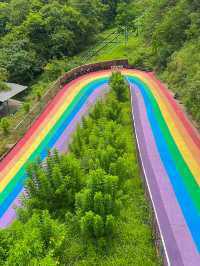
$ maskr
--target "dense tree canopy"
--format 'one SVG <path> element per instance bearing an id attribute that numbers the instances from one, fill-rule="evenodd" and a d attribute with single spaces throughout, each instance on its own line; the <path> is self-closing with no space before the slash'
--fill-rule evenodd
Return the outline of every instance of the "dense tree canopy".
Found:
<path id="1" fill-rule="evenodd" d="M 89 0 L 85 1 L 73 0 L 53 0 L 49 1 L 41 0 L 9 0 L 0 3 L 0 67 L 6 68 L 9 74 L 9 80 L 16 82 L 27 83 L 34 79 L 41 72 L 48 61 L 54 58 L 60 58 L 64 56 L 71 56 L 79 52 L 95 39 L 97 33 L 107 26 L 111 26 L 116 12 L 117 1 L 113 1 Z M 108 22 L 108 14 L 112 14 L 111 15 Z"/>

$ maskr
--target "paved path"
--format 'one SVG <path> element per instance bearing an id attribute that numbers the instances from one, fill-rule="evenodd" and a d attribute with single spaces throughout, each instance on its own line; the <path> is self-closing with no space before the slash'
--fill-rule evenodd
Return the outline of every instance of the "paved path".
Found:
<path id="1" fill-rule="evenodd" d="M 200 191 L 199 187 L 200 181 L 200 137 L 170 93 L 152 73 L 123 69 L 123 73 L 129 81 L 131 90 L 132 110 L 138 147 L 143 170 L 158 224 L 168 264 L 173 265 L 189 265 L 193 266 L 200 265 Z M 47 156 L 47 150 L 55 147 L 61 152 L 66 152 L 70 137 L 83 116 L 87 113 L 90 106 L 96 101 L 97 97 L 102 96 L 108 88 L 108 81 L 111 70 L 91 73 L 78 78 L 63 87 L 17 145 L 0 163 L 0 227 L 7 227 L 16 216 L 14 206 L 20 204 L 19 196 L 23 189 L 26 173 L 27 164 L 39 156 L 43 159 Z"/>

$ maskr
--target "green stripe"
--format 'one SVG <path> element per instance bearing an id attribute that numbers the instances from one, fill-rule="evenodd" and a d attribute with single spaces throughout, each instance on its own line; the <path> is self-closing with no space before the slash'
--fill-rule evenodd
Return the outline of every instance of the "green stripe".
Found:
<path id="1" fill-rule="evenodd" d="M 199 186 L 196 181 L 188 166 L 184 160 L 180 151 L 177 146 L 172 134 L 171 134 L 169 129 L 162 114 L 161 110 L 158 103 L 151 90 L 146 83 L 139 78 L 134 77 L 134 81 L 135 80 L 143 83 L 144 87 L 149 98 L 151 102 L 153 110 L 154 110 L 155 116 L 158 123 L 161 131 L 165 139 L 171 155 L 175 163 L 176 167 L 183 178 L 183 181 L 189 194 L 192 199 L 199 214 L 200 214 L 200 206 L 199 202 L 200 196 L 200 191 Z M 133 77 L 130 76 L 130 78 L 133 78 Z"/>

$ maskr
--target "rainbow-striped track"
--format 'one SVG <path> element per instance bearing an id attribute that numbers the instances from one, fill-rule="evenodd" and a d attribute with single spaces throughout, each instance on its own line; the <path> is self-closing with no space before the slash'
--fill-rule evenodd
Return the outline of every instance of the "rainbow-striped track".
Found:
<path id="1" fill-rule="evenodd" d="M 134 123 L 139 152 L 146 181 L 153 205 L 161 236 L 168 265 L 200 265 L 200 187 L 200 137 L 170 93 L 151 73 L 128 69 L 121 69 L 122 73 L 126 76 L 130 84 Z M 25 171 L 27 163 L 39 156 L 44 159 L 49 148 L 55 147 L 61 152 L 66 151 L 69 138 L 76 125 L 97 97 L 104 92 L 107 87 L 111 70 L 104 70 L 81 76 L 63 87 L 17 145 L 0 163 L 0 227 L 6 227 L 15 217 L 14 204 L 19 205 L 18 195 L 22 192 L 26 177 Z"/>

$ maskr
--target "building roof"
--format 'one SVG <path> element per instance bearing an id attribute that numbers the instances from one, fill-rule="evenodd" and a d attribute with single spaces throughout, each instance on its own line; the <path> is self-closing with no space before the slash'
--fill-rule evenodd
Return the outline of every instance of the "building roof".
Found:
<path id="1" fill-rule="evenodd" d="M 0 91 L 0 102 L 4 102 L 8 100 L 18 94 L 28 88 L 26 87 L 28 86 L 23 86 L 18 84 L 12 83 L 6 83 L 7 86 L 10 87 L 10 90 L 4 91 Z"/>

